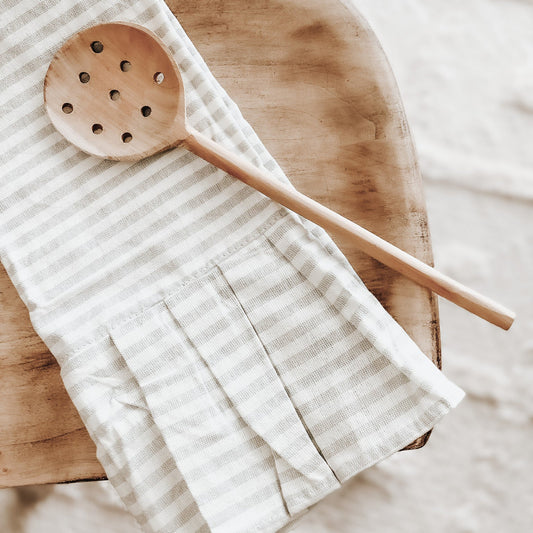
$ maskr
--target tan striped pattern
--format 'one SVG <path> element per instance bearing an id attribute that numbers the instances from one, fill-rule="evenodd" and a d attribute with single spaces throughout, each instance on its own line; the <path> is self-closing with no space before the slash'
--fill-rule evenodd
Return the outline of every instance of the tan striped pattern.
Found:
<path id="1" fill-rule="evenodd" d="M 53 129 L 43 109 L 42 84 L 47 65 L 62 42 L 84 26 L 112 20 L 132 20 L 154 30 L 173 51 L 187 88 L 187 114 L 191 125 L 287 182 L 284 175 L 210 72 L 162 0 L 45 0 L 3 0 L 0 9 L 0 90 L 1 96 L 0 257 L 28 308 L 34 326 L 60 362 L 63 380 L 96 445 L 99 459 L 124 503 L 146 531 L 162 533 L 209 531 L 225 533 L 275 531 L 358 472 L 389 455 L 430 429 L 464 394 L 432 365 L 365 287 L 325 231 L 291 213 L 180 148 L 135 164 L 101 161 L 77 151 Z"/>

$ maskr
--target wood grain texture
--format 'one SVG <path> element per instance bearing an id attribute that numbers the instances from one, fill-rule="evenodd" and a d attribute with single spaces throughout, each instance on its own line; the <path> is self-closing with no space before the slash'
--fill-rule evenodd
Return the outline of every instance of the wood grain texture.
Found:
<path id="1" fill-rule="evenodd" d="M 169 0 L 169 5 L 215 75 L 299 190 L 430 264 L 432 259 L 424 197 L 416 158 L 396 84 L 380 45 L 362 17 L 336 0 L 243 1 L 239 0 Z M 31 327 L 26 310 L 2 268 L 0 272 L 0 390 L 5 391 L 0 408 L 0 486 L 104 478 L 104 473 L 95 456 L 95 449 L 61 383 L 57 364 Z M 440 343 L 437 304 L 431 293 L 358 251 L 345 239 L 331 234 L 369 288 L 423 350 L 440 367 Z M 426 434 L 409 447 L 420 447 L 428 439 Z"/>

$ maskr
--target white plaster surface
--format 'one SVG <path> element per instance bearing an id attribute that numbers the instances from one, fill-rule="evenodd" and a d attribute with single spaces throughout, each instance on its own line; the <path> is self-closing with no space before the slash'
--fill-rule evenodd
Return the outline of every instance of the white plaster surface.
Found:
<path id="1" fill-rule="evenodd" d="M 512 533 L 533 532 L 533 282 L 530 274 L 533 270 L 533 0 L 358 0 L 354 2 L 375 29 L 395 72 L 417 148 L 424 178 L 436 263 L 441 270 L 514 309 L 519 315 L 510 332 L 503 332 L 445 301 L 440 301 L 444 372 L 467 392 L 467 398 L 438 425 L 425 449 L 397 454 L 361 474 L 304 515 L 294 527 L 294 533 Z M 0 532 L 11 533 L 122 533 L 139 531 L 106 482 L 0 490 Z"/>

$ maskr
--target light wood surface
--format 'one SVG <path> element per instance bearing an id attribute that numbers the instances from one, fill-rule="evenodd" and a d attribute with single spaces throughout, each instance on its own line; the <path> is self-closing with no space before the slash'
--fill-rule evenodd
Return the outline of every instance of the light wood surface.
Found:
<path id="1" fill-rule="evenodd" d="M 173 0 L 168 3 L 213 72 L 299 190 L 429 264 L 432 260 L 424 197 L 416 159 L 396 84 L 381 48 L 362 17 L 335 0 L 246 1 L 238 0 Z M 95 457 L 95 449 L 61 384 L 57 364 L 32 329 L 25 309 L 3 270 L 0 276 L 0 390 L 5 391 L 0 407 L 0 486 L 101 478 L 104 472 Z M 435 297 L 429 292 L 361 252 L 345 234 L 330 233 L 371 290 L 425 352 L 440 367 L 439 323 Z M 427 436 L 417 440 L 411 447 L 423 446 Z"/>

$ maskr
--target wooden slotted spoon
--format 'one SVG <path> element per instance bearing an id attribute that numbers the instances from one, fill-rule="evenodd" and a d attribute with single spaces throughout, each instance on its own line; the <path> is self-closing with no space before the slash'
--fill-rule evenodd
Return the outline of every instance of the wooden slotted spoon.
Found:
<path id="1" fill-rule="evenodd" d="M 328 230 L 346 235 L 365 253 L 416 282 L 503 329 L 508 329 L 514 321 L 514 313 L 508 309 L 459 283 L 342 216 L 278 180 L 190 127 L 186 121 L 184 88 L 179 70 L 168 49 L 156 35 L 139 25 L 117 22 L 93 26 L 76 34 L 64 44 L 54 57 L 47 72 L 44 85 L 45 106 L 53 124 L 64 137 L 85 152 L 106 159 L 135 161 L 177 146 L 182 146 L 279 203 Z"/>

